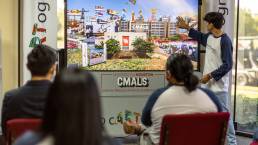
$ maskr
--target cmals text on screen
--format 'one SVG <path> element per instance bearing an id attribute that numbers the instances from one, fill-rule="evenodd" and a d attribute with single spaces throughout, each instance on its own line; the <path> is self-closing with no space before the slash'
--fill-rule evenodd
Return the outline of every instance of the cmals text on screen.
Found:
<path id="1" fill-rule="evenodd" d="M 148 87 L 149 85 L 149 79 L 146 77 L 118 77 L 117 80 L 117 85 L 122 88 L 123 87 Z"/>

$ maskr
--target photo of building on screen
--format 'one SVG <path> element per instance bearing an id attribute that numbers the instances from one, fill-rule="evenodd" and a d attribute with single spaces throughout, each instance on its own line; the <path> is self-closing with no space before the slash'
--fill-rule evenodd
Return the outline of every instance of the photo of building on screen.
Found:
<path id="1" fill-rule="evenodd" d="M 192 58 L 194 66 L 197 67 L 197 61 L 198 55 L 197 51 L 198 43 L 190 38 L 189 39 L 187 31 L 177 28 L 176 23 L 176 17 L 181 16 L 188 22 L 196 28 L 198 23 L 198 0 L 180 0 L 180 2 L 176 0 L 153 0 L 149 1 L 139 0 L 127 0 L 119 2 L 115 0 L 104 0 L 100 1 L 90 0 L 67 0 L 67 40 L 68 64 L 78 64 L 90 70 L 163 70 L 168 56 L 174 53 L 183 53 L 188 55 Z M 78 44 L 75 48 L 74 44 Z"/>

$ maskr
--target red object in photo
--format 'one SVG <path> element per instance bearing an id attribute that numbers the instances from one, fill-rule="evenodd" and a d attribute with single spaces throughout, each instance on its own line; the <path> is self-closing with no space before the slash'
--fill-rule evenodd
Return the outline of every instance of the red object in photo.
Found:
<path id="1" fill-rule="evenodd" d="M 129 36 L 123 36 L 122 39 L 122 46 L 129 46 Z"/>

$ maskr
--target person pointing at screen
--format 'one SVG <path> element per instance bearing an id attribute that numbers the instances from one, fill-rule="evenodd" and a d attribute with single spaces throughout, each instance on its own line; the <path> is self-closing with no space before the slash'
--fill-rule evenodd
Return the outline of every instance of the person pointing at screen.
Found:
<path id="1" fill-rule="evenodd" d="M 231 71 L 233 62 L 232 61 L 232 49 L 233 51 L 232 43 L 228 35 L 222 31 L 222 27 L 225 23 L 225 20 L 222 14 L 217 12 L 210 12 L 205 15 L 203 20 L 206 22 L 206 26 L 208 31 L 206 34 L 198 31 L 194 29 L 181 17 L 177 17 L 177 27 L 183 29 L 187 29 L 189 32 L 188 36 L 197 41 L 206 48 L 205 60 L 204 67 L 203 76 L 200 80 L 200 83 L 202 83 L 202 86 L 211 90 L 214 91 L 217 96 L 221 102 L 223 107 L 223 111 L 229 112 L 229 91 L 228 93 L 229 87 L 229 79 L 230 75 L 229 72 Z M 227 139 L 228 145 L 236 145 L 236 137 L 232 117 L 231 115 L 229 122 L 229 126 L 227 135 Z"/>

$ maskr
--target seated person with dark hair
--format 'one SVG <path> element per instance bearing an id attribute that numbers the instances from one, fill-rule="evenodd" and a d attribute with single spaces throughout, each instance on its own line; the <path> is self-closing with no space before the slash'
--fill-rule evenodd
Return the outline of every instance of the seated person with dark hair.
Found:
<path id="1" fill-rule="evenodd" d="M 150 136 L 144 137 L 141 135 L 140 144 L 150 145 L 153 144 L 159 144 L 161 123 L 164 116 L 170 114 L 187 114 L 198 113 L 219 112 L 222 110 L 221 105 L 217 97 L 211 91 L 197 87 L 199 81 L 197 77 L 193 75 L 193 66 L 189 57 L 181 54 L 172 55 L 168 58 L 166 68 L 166 79 L 170 85 L 168 87 L 160 89 L 154 92 L 149 98 L 143 110 L 142 115 L 141 121 L 147 128 L 145 131 L 141 125 L 129 121 L 129 122 L 124 123 L 124 131 L 129 134 L 148 134 Z"/>
<path id="2" fill-rule="evenodd" d="M 24 134 L 21 138 L 17 139 L 15 145 L 114 145 L 117 143 L 109 137 L 106 133 L 103 126 L 101 119 L 102 114 L 101 111 L 101 101 L 100 94 L 98 89 L 97 84 L 92 74 L 84 70 L 78 69 L 70 69 L 62 72 L 56 75 L 55 79 L 49 90 L 47 98 L 46 105 L 44 112 L 42 127 L 38 132 L 28 132 Z"/>
<path id="3" fill-rule="evenodd" d="M 40 118 L 43 116 L 43 112 L 45 104 L 47 92 L 49 87 L 51 83 L 50 81 L 53 77 L 55 73 L 56 69 L 56 63 L 57 57 L 56 53 L 54 49 L 48 46 L 44 45 L 38 45 L 28 54 L 27 61 L 27 67 L 32 75 L 31 79 L 25 85 L 13 90 L 6 92 L 4 97 L 2 109 L 2 130 L 4 135 L 6 132 L 6 124 L 8 120 L 19 118 Z"/>

